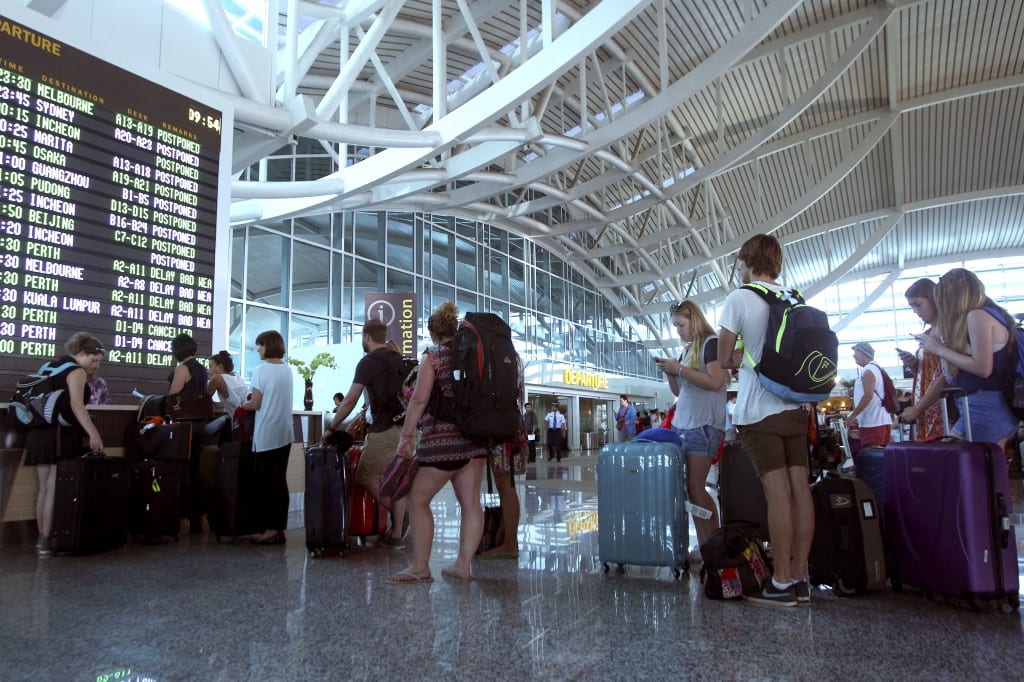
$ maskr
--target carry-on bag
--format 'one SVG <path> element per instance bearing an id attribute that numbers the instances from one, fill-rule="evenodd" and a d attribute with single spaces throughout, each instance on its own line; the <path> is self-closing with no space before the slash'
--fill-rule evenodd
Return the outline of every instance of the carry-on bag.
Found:
<path id="1" fill-rule="evenodd" d="M 659 566 L 670 566 L 677 578 L 688 569 L 689 518 L 686 510 L 687 496 L 683 474 L 684 460 L 681 447 L 673 442 L 633 442 L 606 444 L 600 452 L 597 467 L 599 556 L 606 572 L 610 563 Z"/>
<path id="2" fill-rule="evenodd" d="M 815 517 L 815 529 L 808 562 L 811 585 L 831 585 L 837 595 L 845 596 L 883 589 L 886 584 L 885 552 L 878 505 L 871 487 L 859 478 L 843 475 L 827 474 L 811 488 Z"/>
<path id="3" fill-rule="evenodd" d="M 158 460 L 138 460 L 130 462 L 130 489 L 127 522 L 128 532 L 133 542 L 155 544 L 166 542 L 176 542 L 180 524 L 180 491 L 183 468 L 181 462 Z"/>
<path id="4" fill-rule="evenodd" d="M 314 445 L 307 448 L 305 455 L 305 501 L 304 510 L 307 548 L 315 558 L 327 553 L 340 554 L 348 550 L 348 479 L 347 468 L 334 445 Z"/>
<path id="5" fill-rule="evenodd" d="M 736 440 L 725 444 L 723 453 L 719 463 L 718 490 L 722 524 L 734 521 L 746 521 L 757 525 L 756 533 L 765 541 L 770 540 L 769 534 L 767 505 L 762 484 L 749 457 L 743 449 L 740 442 Z"/>
<path id="6" fill-rule="evenodd" d="M 245 442 L 225 442 L 220 445 L 217 455 L 213 492 L 209 509 L 209 522 L 218 542 L 236 539 L 240 536 L 257 533 L 263 530 L 257 526 L 252 508 L 254 485 L 253 480 L 254 474 L 251 441 Z"/>
<path id="7" fill-rule="evenodd" d="M 185 462 L 189 459 L 193 434 L 193 425 L 188 422 L 167 423 L 159 417 L 128 426 L 128 437 L 126 441 L 126 455 L 133 459 L 176 461 Z M 201 437 L 202 430 L 196 429 Z"/>
<path id="8" fill-rule="evenodd" d="M 884 536 L 886 484 L 885 473 L 885 448 L 881 446 L 871 445 L 860 449 L 855 456 L 849 455 L 853 464 L 856 477 L 868 484 L 872 490 L 875 498 L 875 505 L 879 511 Z M 841 441 L 846 453 L 851 453 L 849 442 L 848 430 L 845 421 L 839 420 L 836 427 L 840 435 Z"/>
<path id="9" fill-rule="evenodd" d="M 369 536 L 378 536 L 386 532 L 388 515 L 386 509 L 375 500 L 369 491 L 355 480 L 355 471 L 362 453 L 362 446 L 354 445 L 348 451 L 349 508 L 348 529 L 349 536 L 364 539 Z"/>
<path id="10" fill-rule="evenodd" d="M 966 597 L 976 606 L 983 600 L 1001 600 L 1006 611 L 1019 608 L 1018 559 L 1015 533 L 1010 521 L 1012 501 L 1004 452 L 994 443 L 956 442 L 893 443 L 886 447 L 885 472 L 887 485 L 886 502 L 886 531 L 890 548 L 889 569 L 894 587 L 904 584 L 943 594 Z"/>
<path id="11" fill-rule="evenodd" d="M 90 453 L 82 457 L 58 460 L 57 466 L 51 544 L 55 552 L 62 553 L 85 554 L 101 552 L 122 546 L 126 540 L 126 520 L 129 492 L 129 461 L 122 458 L 112 458 L 100 453 Z"/>

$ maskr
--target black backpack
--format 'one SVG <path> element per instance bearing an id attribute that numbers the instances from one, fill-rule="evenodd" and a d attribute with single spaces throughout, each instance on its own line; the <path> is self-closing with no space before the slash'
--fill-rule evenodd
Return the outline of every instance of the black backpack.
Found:
<path id="1" fill-rule="evenodd" d="M 761 360 L 754 368 L 760 382 L 767 390 L 785 400 L 796 403 L 811 402 L 827 399 L 831 392 L 837 372 L 838 354 L 838 339 L 829 326 L 827 315 L 822 311 L 805 304 L 802 295 L 795 290 L 777 292 L 756 283 L 742 285 L 759 295 L 769 306 L 769 319 Z M 753 363 L 748 351 L 745 356 Z"/>
<path id="2" fill-rule="evenodd" d="M 371 403 L 371 409 L 375 420 L 377 415 L 390 414 L 394 424 L 403 425 L 406 411 L 402 395 L 403 385 L 413 368 L 418 367 L 418 360 L 404 357 L 396 352 L 387 353 L 387 359 L 383 360 L 386 385 L 383 396 L 375 396 L 378 400 Z"/>
<path id="3" fill-rule="evenodd" d="M 17 382 L 16 390 L 9 403 L 8 410 L 15 424 L 25 429 L 53 425 L 70 426 L 70 400 L 66 390 L 55 386 L 52 379 L 81 366 L 76 362 L 69 361 L 59 365 L 48 362 L 43 364 L 38 371 L 27 376 Z"/>
<path id="4" fill-rule="evenodd" d="M 453 400 L 445 399 L 438 390 L 432 395 L 430 413 L 436 417 L 455 424 L 466 438 L 476 442 L 492 444 L 514 441 L 522 427 L 522 416 L 520 408 L 519 358 L 511 339 L 511 330 L 507 323 L 495 314 L 475 312 L 466 314 L 452 340 L 452 373 L 455 396 Z"/>

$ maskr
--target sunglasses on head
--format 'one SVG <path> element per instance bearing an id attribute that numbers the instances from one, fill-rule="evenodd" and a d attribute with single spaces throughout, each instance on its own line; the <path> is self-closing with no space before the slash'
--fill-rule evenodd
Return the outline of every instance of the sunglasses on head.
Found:
<path id="1" fill-rule="evenodd" d="M 686 310 L 684 302 L 678 302 L 670 305 L 670 313 L 675 314 L 681 312 L 688 315 L 688 311 Z"/>

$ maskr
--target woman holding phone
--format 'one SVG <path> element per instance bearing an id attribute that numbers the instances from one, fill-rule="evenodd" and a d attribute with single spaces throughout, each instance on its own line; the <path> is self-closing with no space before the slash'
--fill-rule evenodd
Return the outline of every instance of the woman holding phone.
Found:
<path id="1" fill-rule="evenodd" d="M 914 354 L 899 348 L 896 349 L 902 364 L 912 369 L 914 373 L 911 405 L 900 413 L 899 418 L 903 423 L 916 424 L 913 436 L 914 440 L 921 441 L 936 440 L 944 435 L 944 421 L 940 402 L 941 388 L 936 380 L 941 378 L 940 359 L 921 345 Z M 926 326 L 922 333 L 926 335 L 937 335 L 938 312 L 935 302 L 935 284 L 931 279 L 923 278 L 914 282 L 905 292 L 905 297 L 911 309 Z M 923 404 L 931 405 L 925 409 L 919 408 Z M 934 385 L 935 389 L 928 391 Z"/>
<path id="2" fill-rule="evenodd" d="M 699 544 L 703 544 L 719 525 L 716 506 L 706 488 L 706 480 L 712 464 L 724 439 L 728 374 L 719 364 L 717 338 L 712 327 L 698 306 L 689 299 L 671 306 L 672 323 L 686 349 L 680 360 L 668 358 L 656 358 L 657 365 L 667 376 L 670 389 L 677 398 L 672 428 L 679 435 L 686 458 L 686 485 Z"/>

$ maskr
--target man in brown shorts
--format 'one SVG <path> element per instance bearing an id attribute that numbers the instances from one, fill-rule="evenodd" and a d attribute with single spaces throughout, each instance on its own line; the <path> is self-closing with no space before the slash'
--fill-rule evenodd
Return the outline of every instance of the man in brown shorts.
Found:
<path id="1" fill-rule="evenodd" d="M 808 414 L 801 404 L 788 402 L 768 391 L 761 385 L 753 368 L 760 360 L 768 326 L 769 306 L 756 292 L 740 287 L 728 294 L 720 317 L 719 364 L 726 369 L 739 368 L 739 388 L 733 421 L 737 428 L 743 448 L 751 460 L 763 486 L 768 508 L 768 522 L 774 556 L 774 575 L 762 591 L 746 598 L 760 604 L 791 607 L 810 600 L 807 578 L 807 562 L 814 530 L 814 512 L 807 474 L 808 452 L 807 448 Z M 783 289 L 775 280 L 781 272 L 783 256 L 780 243 L 773 236 L 754 235 L 742 245 L 738 255 L 738 270 L 743 284 L 757 282 L 774 291 Z M 750 354 L 752 361 L 743 362 L 744 354 Z"/>

